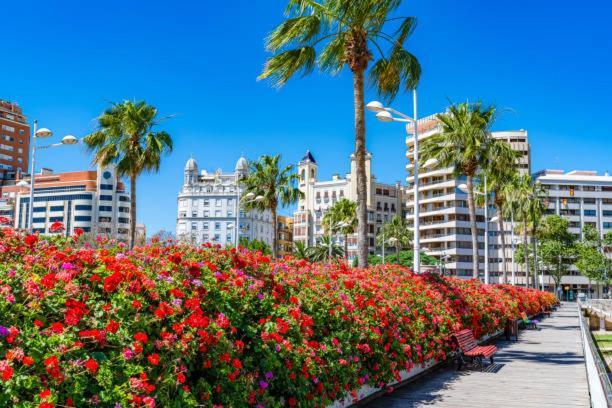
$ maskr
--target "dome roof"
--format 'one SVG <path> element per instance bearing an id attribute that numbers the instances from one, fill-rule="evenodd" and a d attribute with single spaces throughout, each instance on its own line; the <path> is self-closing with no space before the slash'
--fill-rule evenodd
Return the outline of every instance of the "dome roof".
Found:
<path id="1" fill-rule="evenodd" d="M 243 157 L 241 156 L 238 160 L 235 167 L 235 171 L 238 172 L 247 172 L 248 170 L 248 164 L 247 160 Z"/>
<path id="2" fill-rule="evenodd" d="M 190 158 L 187 162 L 185 166 L 185 170 L 188 171 L 197 171 L 198 165 L 197 167 L 197 163 L 194 158 Z"/>

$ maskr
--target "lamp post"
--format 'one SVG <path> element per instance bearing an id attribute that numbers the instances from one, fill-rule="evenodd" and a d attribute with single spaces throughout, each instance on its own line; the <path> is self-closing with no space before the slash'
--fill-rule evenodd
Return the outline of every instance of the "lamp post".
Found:
<path id="1" fill-rule="evenodd" d="M 515 246 L 514 225 L 514 219 L 513 215 L 514 211 L 513 207 L 511 207 L 511 246 L 512 246 L 511 250 L 511 254 L 512 276 L 512 285 L 516 285 L 516 273 L 514 253 L 515 251 Z"/>
<path id="2" fill-rule="evenodd" d="M 414 189 L 414 235 L 413 239 L 414 245 L 413 264 L 415 273 L 420 273 L 420 235 L 419 226 L 420 222 L 419 215 L 419 174 L 418 170 L 419 160 L 418 128 L 417 105 L 417 92 L 415 88 L 413 91 L 413 116 L 412 118 L 392 108 L 384 106 L 381 102 L 375 101 L 369 102 L 366 106 L 367 109 L 376 113 L 376 118 L 383 122 L 398 122 L 406 124 L 406 132 L 410 136 L 410 124 L 413 128 L 414 132 L 414 162 L 413 167 Z M 393 114 L 400 117 L 394 117 Z"/>
<path id="3" fill-rule="evenodd" d="M 240 214 L 241 204 L 245 204 L 253 202 L 259 202 L 265 199 L 262 195 L 255 196 L 254 192 L 250 192 L 241 197 L 241 191 L 239 186 L 237 186 L 237 193 L 238 191 L 236 202 L 236 212 L 235 245 L 235 249 L 238 250 L 239 246 L 240 219 Z"/>
<path id="4" fill-rule="evenodd" d="M 34 122 L 34 129 L 32 145 L 31 167 L 30 178 L 30 185 L 28 209 L 28 219 L 27 226 L 30 233 L 33 233 L 33 207 L 35 183 L 35 166 L 37 146 L 37 139 L 49 138 L 53 135 L 52 131 L 46 128 L 42 128 L 38 129 L 38 123 L 36 119 Z M 73 145 L 78 143 L 79 139 L 71 135 L 65 135 L 62 139 L 60 143 L 37 147 L 41 150 L 65 145 Z"/>
<path id="5" fill-rule="evenodd" d="M 333 239 L 333 231 L 334 229 L 347 227 L 349 224 L 344 221 L 341 221 L 334 224 L 332 220 L 332 217 L 330 215 L 329 222 L 329 240 L 328 257 L 331 262 L 332 255 Z"/>
<path id="6" fill-rule="evenodd" d="M 484 192 L 474 191 L 474 194 L 481 195 L 484 197 L 485 201 L 484 215 L 485 221 L 485 232 L 484 236 L 485 256 L 485 269 L 484 284 L 490 284 L 489 261 L 489 241 L 488 237 L 489 233 L 489 222 L 490 222 L 488 213 L 489 201 L 489 197 L 487 186 L 487 178 L 484 174 Z M 459 184 L 458 189 L 463 192 L 467 194 L 468 189 L 466 184 Z M 477 260 L 477 266 L 479 263 Z"/>

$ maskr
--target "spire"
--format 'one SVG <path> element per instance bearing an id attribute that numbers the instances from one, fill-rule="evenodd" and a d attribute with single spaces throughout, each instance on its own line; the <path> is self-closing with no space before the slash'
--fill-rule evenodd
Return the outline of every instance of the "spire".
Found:
<path id="1" fill-rule="evenodd" d="M 311 162 L 315 164 L 316 164 L 316 161 L 314 157 L 310 152 L 310 150 L 307 150 L 304 156 L 301 160 L 300 162 Z"/>

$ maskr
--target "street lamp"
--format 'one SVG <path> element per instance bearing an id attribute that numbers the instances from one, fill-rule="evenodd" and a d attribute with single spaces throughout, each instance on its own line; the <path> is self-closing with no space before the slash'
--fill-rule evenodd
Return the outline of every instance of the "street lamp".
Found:
<path id="1" fill-rule="evenodd" d="M 241 191 L 239 186 L 237 186 L 237 190 L 236 211 L 236 217 L 235 240 L 235 249 L 238 250 L 239 246 L 240 219 L 240 213 L 241 203 L 244 204 L 255 202 L 259 202 L 263 201 L 265 197 L 261 195 L 256 196 L 253 192 L 249 192 L 242 196 L 241 195 Z M 229 224 L 227 228 L 231 228 L 229 225 L 234 225 Z"/>
<path id="2" fill-rule="evenodd" d="M 414 243 L 413 268 L 416 273 L 420 273 L 420 247 L 419 214 L 419 185 L 418 172 L 419 158 L 418 135 L 417 97 L 417 91 L 413 88 L 413 116 L 412 118 L 392 108 L 384 106 L 381 102 L 377 101 L 369 102 L 366 106 L 367 109 L 376 113 L 376 118 L 383 122 L 398 122 L 406 124 L 406 132 L 410 136 L 410 129 L 409 124 L 413 125 L 414 133 L 414 163 L 413 167 L 414 187 Z M 394 117 L 393 114 L 394 114 L 400 117 Z"/>
<path id="3" fill-rule="evenodd" d="M 489 241 L 488 237 L 489 231 L 489 222 L 490 222 L 488 214 L 489 198 L 487 187 L 487 178 L 484 174 L 484 192 L 474 191 L 474 195 L 475 194 L 484 196 L 485 200 L 485 212 L 484 216 L 485 220 L 485 233 L 484 237 L 485 255 L 485 273 L 484 280 L 485 284 L 490 284 L 489 269 Z M 468 193 L 468 189 L 466 184 L 460 184 L 457 188 L 464 193 Z M 477 259 L 476 261 L 476 265 L 480 265 Z"/>
<path id="4" fill-rule="evenodd" d="M 36 119 L 34 122 L 34 128 L 32 146 L 30 185 L 28 209 L 28 228 L 30 232 L 33 232 L 33 207 L 35 183 L 35 165 L 37 146 L 37 139 L 44 139 L 52 136 L 53 132 L 47 128 L 42 128 L 38 129 L 38 124 Z M 62 138 L 60 143 L 37 147 L 39 150 L 66 145 L 73 145 L 78 143 L 80 141 L 75 136 L 67 135 Z"/>
<path id="5" fill-rule="evenodd" d="M 330 217 L 329 224 L 329 243 L 328 256 L 330 261 L 331 261 L 332 255 L 333 237 L 332 232 L 334 229 L 348 227 L 349 225 L 347 222 L 343 221 L 338 222 L 334 224 L 332 224 L 332 217 Z M 349 254 L 345 254 L 346 257 Z"/>

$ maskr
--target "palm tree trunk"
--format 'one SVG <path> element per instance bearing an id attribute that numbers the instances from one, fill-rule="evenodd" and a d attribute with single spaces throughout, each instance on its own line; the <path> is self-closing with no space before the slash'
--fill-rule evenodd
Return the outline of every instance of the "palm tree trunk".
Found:
<path id="1" fill-rule="evenodd" d="M 501 283 L 503 284 L 507 283 L 507 274 L 506 251 L 505 235 L 504 226 L 504 222 L 501 209 L 502 210 L 501 205 L 496 205 L 498 217 L 499 230 L 501 239 L 502 264 L 502 279 Z"/>
<path id="2" fill-rule="evenodd" d="M 353 70 L 354 90 L 355 142 L 356 174 L 357 182 L 357 199 L 358 207 L 357 211 L 358 225 L 358 265 L 361 269 L 367 267 L 367 259 L 369 250 L 368 235 L 367 202 L 367 189 L 366 168 L 365 164 L 366 158 L 366 137 L 364 104 L 364 70 Z"/>
<path id="3" fill-rule="evenodd" d="M 526 287 L 530 288 L 530 279 L 529 252 L 529 247 L 527 229 L 527 224 L 525 221 L 524 224 L 523 232 L 524 238 L 524 253 L 526 272 Z"/>
<path id="4" fill-rule="evenodd" d="M 347 259 L 348 257 L 348 235 L 346 232 L 344 235 L 344 258 Z"/>
<path id="5" fill-rule="evenodd" d="M 479 273 L 479 257 L 478 236 L 476 220 L 476 215 L 473 188 L 474 190 L 473 181 L 473 176 L 468 175 L 466 185 L 467 183 L 468 195 L 468 205 L 470 221 L 471 235 L 472 240 L 473 274 L 473 279 L 478 279 Z"/>
<path id="6" fill-rule="evenodd" d="M 277 258 L 277 250 L 278 240 L 277 231 L 278 227 L 277 222 L 277 206 L 275 202 L 274 206 L 272 206 L 271 210 L 271 214 L 273 225 L 272 254 L 272 258 L 275 259 Z"/>
<path id="7" fill-rule="evenodd" d="M 136 176 L 131 174 L 130 179 L 130 196 L 131 194 L 130 203 L 130 214 L 131 212 L 130 221 L 130 233 L 129 240 L 130 248 L 134 248 L 137 216 L 136 209 Z"/>

